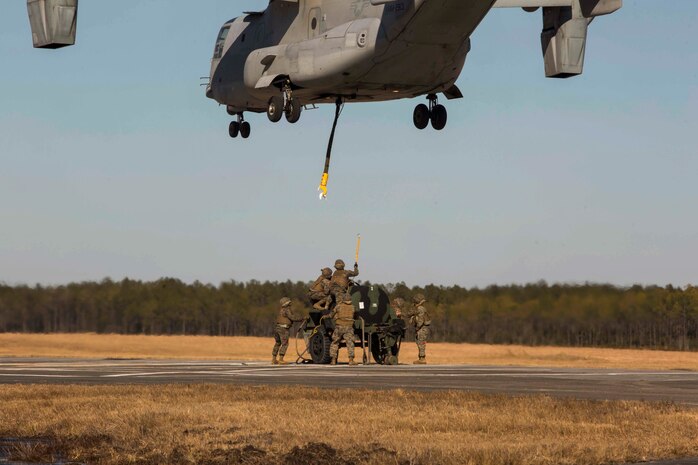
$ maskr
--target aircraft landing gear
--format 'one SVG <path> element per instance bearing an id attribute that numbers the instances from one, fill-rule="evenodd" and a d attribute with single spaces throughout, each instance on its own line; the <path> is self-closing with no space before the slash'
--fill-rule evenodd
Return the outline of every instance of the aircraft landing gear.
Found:
<path id="1" fill-rule="evenodd" d="M 293 97 L 293 93 L 290 81 L 287 80 L 284 84 L 282 91 L 282 96 L 274 96 L 269 101 L 267 111 L 267 116 L 271 122 L 276 123 L 280 121 L 283 115 L 285 116 L 287 121 L 292 124 L 297 123 L 300 119 L 302 111 L 302 105 L 298 99 Z"/>
<path id="2" fill-rule="evenodd" d="M 425 129 L 428 125 L 430 120 L 430 111 L 426 104 L 418 104 L 414 111 L 413 118 L 414 126 L 421 130 Z"/>
<path id="3" fill-rule="evenodd" d="M 293 98 L 289 100 L 285 109 L 285 115 L 286 119 L 289 123 L 293 124 L 297 123 L 300 119 L 302 110 L 302 106 L 298 99 L 293 99 Z"/>
<path id="4" fill-rule="evenodd" d="M 280 121 L 284 112 L 284 103 L 282 97 L 274 96 L 269 101 L 267 110 L 267 114 L 268 118 L 271 122 L 276 123 Z"/>
<path id="5" fill-rule="evenodd" d="M 240 125 L 240 134 L 243 139 L 245 139 L 249 138 L 251 131 L 251 127 L 249 123 L 245 121 L 243 121 Z"/>
<path id="6" fill-rule="evenodd" d="M 229 134 L 231 138 L 236 138 L 239 134 L 243 139 L 247 139 L 250 135 L 251 131 L 251 127 L 248 122 L 244 121 L 244 117 L 242 113 L 237 113 L 237 121 L 230 122 L 229 129 Z"/>
<path id="7" fill-rule="evenodd" d="M 446 108 L 442 105 L 438 104 L 438 98 L 434 93 L 427 96 L 429 103 L 429 107 L 425 104 L 419 104 L 415 109 L 413 115 L 414 126 L 421 130 L 425 129 L 431 121 L 432 128 L 439 131 L 444 129 L 447 123 L 448 116 Z"/>

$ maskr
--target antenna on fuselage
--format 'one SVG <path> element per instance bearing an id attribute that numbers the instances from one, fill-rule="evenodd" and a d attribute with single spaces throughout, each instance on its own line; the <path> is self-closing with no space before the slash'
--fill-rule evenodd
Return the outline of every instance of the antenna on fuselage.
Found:
<path id="1" fill-rule="evenodd" d="M 331 159 L 331 155 L 335 133 L 339 118 L 342 112 L 344 105 L 344 100 L 340 97 L 335 102 L 336 107 L 334 120 L 330 136 L 327 150 L 324 170 L 318 190 L 320 193 L 319 198 L 322 200 L 327 198 L 327 188 L 329 176 L 329 172 Z"/>

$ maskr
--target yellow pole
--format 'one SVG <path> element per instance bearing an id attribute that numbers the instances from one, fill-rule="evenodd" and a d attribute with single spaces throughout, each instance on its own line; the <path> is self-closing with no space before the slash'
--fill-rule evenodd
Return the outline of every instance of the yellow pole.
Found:
<path id="1" fill-rule="evenodd" d="M 361 242 L 361 236 L 359 233 L 357 236 L 357 242 L 355 258 L 355 263 L 358 263 L 359 259 L 359 255 Z"/>

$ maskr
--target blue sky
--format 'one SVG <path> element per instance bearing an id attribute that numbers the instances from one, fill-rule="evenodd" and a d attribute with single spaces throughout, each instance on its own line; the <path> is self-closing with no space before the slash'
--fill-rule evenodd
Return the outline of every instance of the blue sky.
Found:
<path id="1" fill-rule="evenodd" d="M 252 137 L 246 141 L 228 139 L 226 111 L 204 97 L 198 78 L 207 74 L 215 36 L 222 22 L 244 11 L 264 8 L 264 0 L 109 2 L 81 2 L 77 47 L 48 52 L 32 49 L 24 1 L 3 2 L 0 25 L 0 280 L 9 283 L 61 283 L 107 277 L 149 279 L 165 276 L 216 283 L 230 279 L 309 280 L 338 257 L 352 261 L 356 233 L 362 233 L 362 277 L 371 281 L 476 285 L 532 281 L 685 284 L 698 282 L 698 32 L 698 1 L 627 0 L 621 12 L 595 20 L 590 29 L 584 76 L 568 80 L 545 80 L 540 49 L 540 15 L 514 10 L 493 10 L 473 36 L 473 49 L 458 84 L 466 98 L 448 103 L 449 125 L 444 132 L 414 130 L 410 115 L 417 100 L 347 106 L 339 126 L 330 181 L 330 199 L 321 203 L 316 196 L 333 109 L 330 105 L 304 114 L 299 125 L 271 125 L 264 115 L 251 116 Z"/>

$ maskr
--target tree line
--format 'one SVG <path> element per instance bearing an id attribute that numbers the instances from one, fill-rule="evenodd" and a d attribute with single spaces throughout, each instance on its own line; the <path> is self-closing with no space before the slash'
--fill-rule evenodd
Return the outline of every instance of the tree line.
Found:
<path id="1" fill-rule="evenodd" d="M 428 299 L 427 306 L 432 317 L 432 333 L 434 341 L 509 344 L 695 350 L 698 346 L 698 287 L 648 286 L 619 287 L 601 284 L 568 285 L 540 282 L 526 285 L 491 286 L 483 289 L 448 286 L 409 287 L 402 283 L 384 285 L 392 297 L 402 297 L 410 301 L 412 294 L 423 293 Z M 217 286 L 196 282 L 188 284 L 176 279 L 166 278 L 151 282 L 131 280 L 74 283 L 60 286 L 12 286 L 0 284 L 0 332 L 50 333 L 55 332 L 93 332 L 97 333 L 240 336 L 271 336 L 279 299 L 284 296 L 292 297 L 301 312 L 310 307 L 306 298 L 307 282 L 224 282 Z"/>

